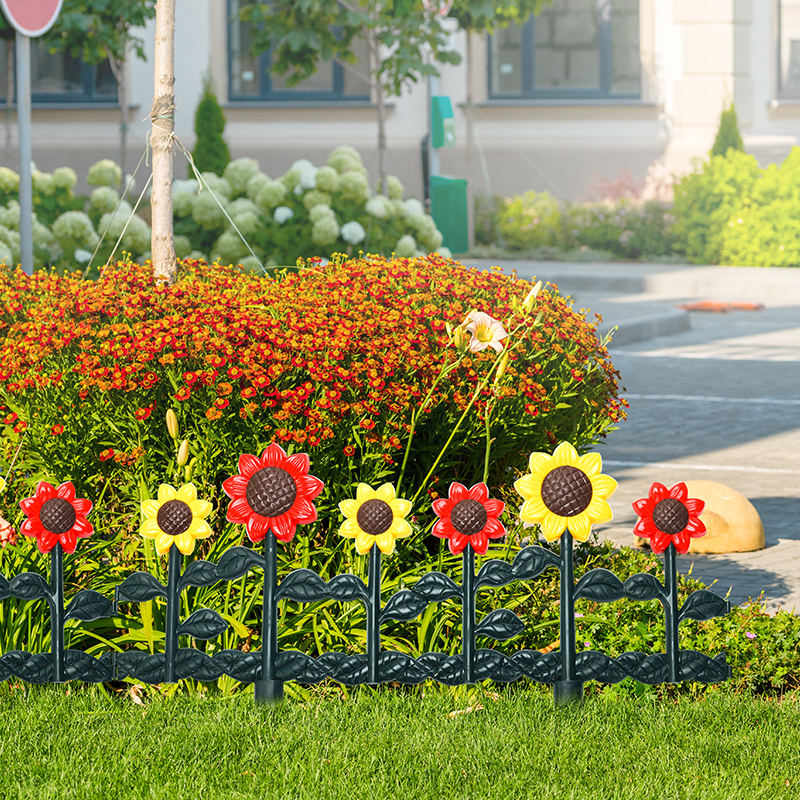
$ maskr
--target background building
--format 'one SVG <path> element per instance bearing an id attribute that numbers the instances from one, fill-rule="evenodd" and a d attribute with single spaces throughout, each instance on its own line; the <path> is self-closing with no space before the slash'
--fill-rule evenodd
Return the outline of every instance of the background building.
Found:
<path id="1" fill-rule="evenodd" d="M 800 0 L 557 0 L 537 18 L 489 36 L 474 36 L 472 64 L 442 67 L 438 93 L 450 95 L 456 118 L 458 147 L 441 153 L 442 171 L 465 178 L 465 102 L 469 80 L 475 104 L 475 159 L 470 179 L 476 193 L 508 194 L 535 188 L 570 198 L 587 196 L 603 181 L 613 181 L 627 171 L 636 183 L 647 175 L 685 171 L 710 149 L 723 105 L 735 101 L 746 149 L 763 164 L 784 159 L 800 134 Z M 374 174 L 376 163 L 376 111 L 366 84 L 337 65 L 322 65 L 316 75 L 291 90 L 283 79 L 268 73 L 269 55 L 249 56 L 247 24 L 230 20 L 243 0 L 178 0 L 176 30 L 176 133 L 190 150 L 194 142 L 193 122 L 204 74 L 209 73 L 228 120 L 225 136 L 233 156 L 255 156 L 269 175 L 279 175 L 300 156 L 321 164 L 331 148 L 344 143 L 357 147 Z M 34 49 L 33 157 L 42 170 L 70 164 L 81 174 L 100 157 L 117 158 L 119 124 L 114 81 L 109 70 L 48 52 L 39 44 Z M 388 134 L 390 171 L 398 175 L 412 194 L 422 195 L 421 142 L 426 130 L 427 88 L 424 81 L 402 97 L 390 99 Z M 126 169 L 130 171 L 144 151 L 152 95 L 153 27 L 140 33 L 147 43 L 148 62 L 131 59 L 128 72 L 132 110 Z M 12 142 L 2 142 L 8 165 L 16 168 L 16 129 L 12 126 Z M 455 31 L 452 44 L 464 55 L 466 34 Z M 5 86 L 6 57 L 0 53 L 0 88 Z"/>

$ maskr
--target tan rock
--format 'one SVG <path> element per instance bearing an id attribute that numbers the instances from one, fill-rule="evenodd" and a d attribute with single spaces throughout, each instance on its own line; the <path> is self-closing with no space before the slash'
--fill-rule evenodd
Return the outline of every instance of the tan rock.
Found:
<path id="1" fill-rule="evenodd" d="M 721 483 L 705 480 L 685 480 L 689 497 L 702 499 L 706 504 L 700 518 L 708 530 L 704 536 L 692 539 L 689 550 L 690 554 L 715 554 L 737 552 L 748 552 L 765 548 L 763 524 L 757 511 L 751 502 L 738 492 Z M 637 546 L 649 546 L 649 540 L 635 536 Z"/>

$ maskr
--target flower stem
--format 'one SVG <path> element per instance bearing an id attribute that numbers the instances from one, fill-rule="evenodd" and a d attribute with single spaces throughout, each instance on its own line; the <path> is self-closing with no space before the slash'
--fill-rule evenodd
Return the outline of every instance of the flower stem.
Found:
<path id="1" fill-rule="evenodd" d="M 379 683 L 380 630 L 381 596 L 381 551 L 375 543 L 369 551 L 369 566 L 368 589 L 369 594 L 367 639 L 368 673 L 368 683 L 374 685 Z"/>
<path id="2" fill-rule="evenodd" d="M 669 683 L 676 683 L 680 680 L 678 614 L 678 592 L 676 552 L 674 544 L 671 542 L 664 553 L 664 563 L 666 596 L 664 604 L 665 620 L 665 647 L 669 670 Z"/>
<path id="3" fill-rule="evenodd" d="M 277 627 L 277 603 L 276 599 L 277 583 L 277 541 L 273 531 L 269 529 L 264 540 L 264 569 L 262 619 L 261 670 L 259 679 L 255 681 L 254 689 L 256 703 L 267 703 L 279 701 L 283 698 L 283 681 L 276 680 L 276 662 L 278 650 Z"/>
<path id="4" fill-rule="evenodd" d="M 63 565 L 63 552 L 61 543 L 57 543 L 51 551 L 51 589 L 52 595 L 51 610 L 51 652 L 53 664 L 53 682 L 59 683 L 64 681 L 64 588 Z"/>
<path id="5" fill-rule="evenodd" d="M 179 593 L 178 588 L 181 574 L 182 558 L 180 550 L 173 544 L 169 551 L 166 619 L 165 624 L 165 683 L 176 683 L 176 665 L 178 649 L 179 601 Z"/>
<path id="6" fill-rule="evenodd" d="M 474 674 L 476 649 L 475 636 L 475 608 L 476 604 L 475 591 L 475 555 L 471 544 L 467 544 L 462 556 L 462 651 L 464 683 L 470 684 L 475 682 Z"/>

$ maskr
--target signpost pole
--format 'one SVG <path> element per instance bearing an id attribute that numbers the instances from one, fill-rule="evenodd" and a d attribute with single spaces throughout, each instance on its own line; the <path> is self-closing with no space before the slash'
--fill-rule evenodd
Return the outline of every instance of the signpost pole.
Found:
<path id="1" fill-rule="evenodd" d="M 31 96 L 30 63 L 30 38 L 17 31 L 16 41 L 17 69 L 16 67 L 17 87 L 18 134 L 20 169 L 19 197 L 20 209 L 20 239 L 21 263 L 23 271 L 29 275 L 33 274 L 33 252 L 32 229 L 33 206 L 31 164 Z"/>

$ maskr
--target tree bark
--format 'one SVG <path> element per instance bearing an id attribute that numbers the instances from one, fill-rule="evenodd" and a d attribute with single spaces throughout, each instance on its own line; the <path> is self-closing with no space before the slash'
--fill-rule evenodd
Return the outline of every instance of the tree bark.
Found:
<path id="1" fill-rule="evenodd" d="M 154 278 L 174 283 L 177 265 L 174 247 L 172 195 L 173 171 L 174 91 L 174 46 L 175 0 L 157 0 L 156 13 L 155 56 L 154 60 L 155 84 L 154 99 L 151 111 L 152 133 L 151 137 L 153 181 L 151 199 L 152 234 L 151 245 Z"/>

